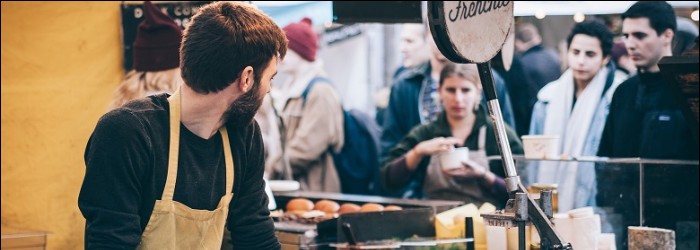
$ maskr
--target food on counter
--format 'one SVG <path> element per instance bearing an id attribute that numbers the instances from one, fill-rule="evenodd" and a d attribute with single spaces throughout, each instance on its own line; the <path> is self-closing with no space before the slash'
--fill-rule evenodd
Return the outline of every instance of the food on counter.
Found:
<path id="1" fill-rule="evenodd" d="M 289 212 L 299 212 L 303 213 L 304 212 L 310 211 L 315 208 L 314 207 L 314 203 L 310 200 L 303 198 L 296 198 L 289 201 L 286 206 L 286 210 Z"/>
<path id="2" fill-rule="evenodd" d="M 327 216 L 324 212 L 316 210 L 312 210 L 310 211 L 306 211 L 304 212 L 300 211 L 286 212 L 280 217 L 273 217 L 273 221 L 274 220 L 278 222 L 284 222 L 306 224 L 316 224 L 320 222 L 332 218 Z"/>
<path id="3" fill-rule="evenodd" d="M 340 208 L 340 206 L 337 202 L 329 200 L 323 199 L 325 200 L 319 200 L 315 205 L 313 209 L 316 210 L 322 211 L 330 215 L 334 214 L 338 212 Z"/>
<path id="4" fill-rule="evenodd" d="M 274 210 L 270 211 L 270 217 L 277 218 L 279 218 L 283 216 L 284 215 L 284 211 L 281 209 L 277 209 L 279 210 Z"/>
<path id="5" fill-rule="evenodd" d="M 321 217 L 325 217 L 326 215 L 326 213 L 322 211 L 318 210 L 310 210 L 312 211 L 303 212 L 305 213 L 301 214 L 301 217 L 308 219 L 311 218 Z"/>
<path id="6" fill-rule="evenodd" d="M 384 206 L 381 205 L 376 203 L 366 203 L 360 208 L 360 212 L 373 212 L 382 211 L 384 210 Z"/>
<path id="7" fill-rule="evenodd" d="M 384 211 L 395 211 L 402 210 L 402 207 L 394 205 L 389 205 L 385 207 L 384 206 Z"/>
<path id="8" fill-rule="evenodd" d="M 341 205 L 338 211 L 339 214 L 350 213 L 360 212 L 361 207 L 355 204 L 351 203 L 345 203 Z"/>

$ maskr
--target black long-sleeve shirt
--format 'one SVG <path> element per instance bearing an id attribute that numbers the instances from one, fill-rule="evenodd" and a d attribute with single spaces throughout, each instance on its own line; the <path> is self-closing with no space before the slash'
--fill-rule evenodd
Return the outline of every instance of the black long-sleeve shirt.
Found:
<path id="1" fill-rule="evenodd" d="M 683 103 L 673 91 L 671 83 L 664 80 L 661 72 L 647 73 L 640 73 L 622 83 L 615 91 L 598 151 L 598 156 L 617 157 L 635 157 L 657 159 L 698 159 L 697 137 L 693 138 L 691 130 L 698 128 L 689 126 L 686 119 L 694 119 L 683 115 Z M 596 166 L 597 186 L 598 193 L 596 198 L 598 207 L 612 207 L 615 213 L 622 215 L 621 228 L 642 223 L 646 226 L 674 229 L 678 221 L 697 220 L 697 213 L 688 213 L 686 207 L 697 207 L 698 196 L 697 167 L 662 164 L 646 164 L 640 165 L 608 163 Z M 622 235 L 622 242 L 626 245 L 627 233 Z M 640 221 L 640 207 L 643 207 L 643 221 Z M 640 188 L 640 176 L 643 181 Z"/>
<path id="2" fill-rule="evenodd" d="M 79 207 L 86 220 L 85 249 L 109 248 L 133 249 L 139 245 L 142 233 L 148 222 L 156 200 L 161 199 L 167 175 L 169 142 L 169 109 L 166 93 L 133 102 L 105 114 L 99 121 L 87 145 L 85 153 L 86 172 L 78 200 Z M 227 228 L 231 232 L 234 249 L 279 249 L 280 245 L 274 234 L 274 227 L 267 208 L 268 200 L 264 190 L 263 172 L 264 168 L 263 144 L 260 130 L 256 122 L 243 126 L 227 125 L 230 144 L 234 160 L 234 178 L 233 195 L 227 220 Z M 225 164 L 221 133 L 209 139 L 198 137 L 181 124 L 178 173 L 174 195 L 174 200 L 193 208 L 211 210 L 215 209 L 225 192 Z"/>
<path id="3" fill-rule="evenodd" d="M 659 159 L 698 159 L 698 149 L 690 130 L 695 128 L 690 128 L 682 111 L 682 102 L 673 93 L 671 84 L 664 81 L 661 72 L 653 73 L 640 73 L 624 82 L 617 88 L 610 105 L 609 113 L 599 147 L 598 155 L 612 157 L 635 157 Z"/>

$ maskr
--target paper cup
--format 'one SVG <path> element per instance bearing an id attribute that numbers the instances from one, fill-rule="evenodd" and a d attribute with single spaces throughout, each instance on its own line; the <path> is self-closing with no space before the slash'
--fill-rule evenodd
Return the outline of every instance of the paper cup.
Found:
<path id="1" fill-rule="evenodd" d="M 439 159 L 442 169 L 447 170 L 454 169 L 462 167 L 462 162 L 468 160 L 469 156 L 469 149 L 466 147 L 461 147 L 459 148 L 455 148 L 449 151 L 442 153 L 438 155 Z"/>
<path id="2" fill-rule="evenodd" d="M 557 135 L 525 135 L 520 138 L 522 138 L 524 150 L 525 158 L 532 159 L 559 159 L 559 145 L 560 137 Z"/>

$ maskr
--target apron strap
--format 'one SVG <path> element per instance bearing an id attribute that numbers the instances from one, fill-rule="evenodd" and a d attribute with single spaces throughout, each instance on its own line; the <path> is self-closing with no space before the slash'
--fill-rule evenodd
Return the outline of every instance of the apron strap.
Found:
<path id="1" fill-rule="evenodd" d="M 181 88 L 178 88 L 172 96 L 168 98 L 170 110 L 170 141 L 168 167 L 168 172 L 166 181 L 161 200 L 173 200 L 174 193 L 177 177 L 179 149 L 180 122 L 181 104 L 181 98 L 180 94 Z M 233 193 L 234 173 L 234 164 L 226 126 L 222 126 L 218 131 L 221 133 L 226 167 L 226 188 L 225 193 Z"/>
<path id="2" fill-rule="evenodd" d="M 161 200 L 173 200 L 175 185 L 177 177 L 178 164 L 179 146 L 180 125 L 181 101 L 180 94 L 181 88 L 178 88 L 173 95 L 168 98 L 170 111 L 169 113 L 170 139 L 168 166 L 168 172 L 166 181 Z"/>
<path id="3" fill-rule="evenodd" d="M 486 126 L 484 125 L 485 126 L 481 126 L 479 130 L 478 141 L 478 149 L 476 150 L 481 150 L 485 149 L 486 135 Z"/>
<path id="4" fill-rule="evenodd" d="M 234 171 L 234 167 L 233 169 L 234 164 L 228 135 L 227 130 L 225 125 L 218 130 L 221 134 L 222 138 L 224 152 L 226 169 L 226 189 L 225 194 L 233 193 Z"/>

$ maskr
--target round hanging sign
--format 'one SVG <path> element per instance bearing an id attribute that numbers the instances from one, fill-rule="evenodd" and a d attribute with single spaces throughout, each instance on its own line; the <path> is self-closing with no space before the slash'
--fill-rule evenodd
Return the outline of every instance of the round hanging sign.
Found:
<path id="1" fill-rule="evenodd" d="M 503 46 L 505 42 L 513 23 L 513 1 L 428 1 L 428 20 L 431 32 L 439 50 L 450 60 L 457 63 L 486 63 L 495 56 Z"/>

